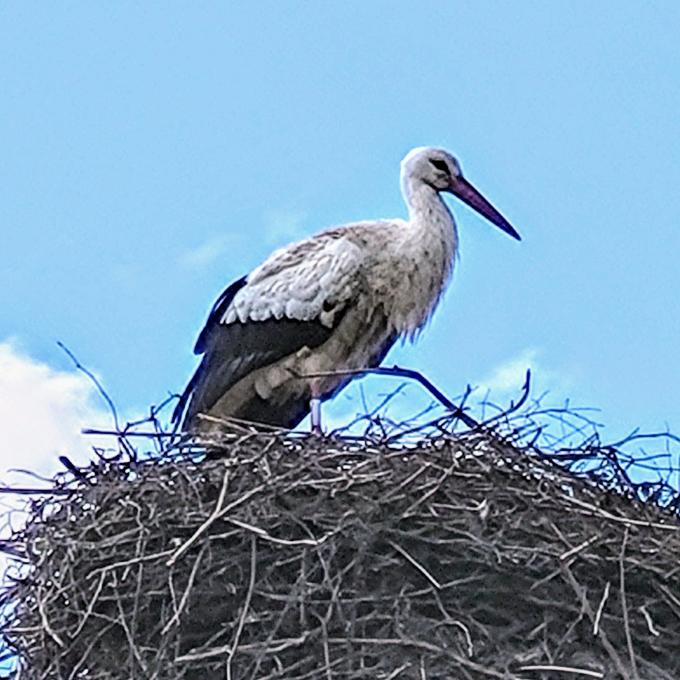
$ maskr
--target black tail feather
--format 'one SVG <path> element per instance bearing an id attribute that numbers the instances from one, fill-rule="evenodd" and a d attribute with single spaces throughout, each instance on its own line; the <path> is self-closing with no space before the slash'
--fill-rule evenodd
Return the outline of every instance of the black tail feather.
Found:
<path id="1" fill-rule="evenodd" d="M 180 396 L 171 416 L 171 422 L 176 426 L 180 425 L 186 412 L 189 401 L 196 386 L 201 366 L 198 367 L 190 379 L 184 391 Z"/>

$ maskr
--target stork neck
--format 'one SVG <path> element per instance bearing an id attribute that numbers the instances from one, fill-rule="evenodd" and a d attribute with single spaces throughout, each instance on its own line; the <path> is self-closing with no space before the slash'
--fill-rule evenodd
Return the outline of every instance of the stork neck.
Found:
<path id="1" fill-rule="evenodd" d="M 403 185 L 403 192 L 409 213 L 409 222 L 414 228 L 419 229 L 429 225 L 436 226 L 442 229 L 450 229 L 455 235 L 455 223 L 452 215 L 439 192 L 429 185 L 421 181 L 406 180 Z"/>
<path id="2" fill-rule="evenodd" d="M 454 220 L 448 208 L 437 191 L 429 185 L 421 181 L 406 181 L 403 185 L 403 194 L 409 210 L 409 220 L 395 245 L 399 259 L 403 263 L 402 268 L 395 268 L 396 277 L 394 287 L 394 323 L 399 332 L 413 335 L 425 323 L 432 313 L 451 274 L 457 249 L 457 234 Z"/>

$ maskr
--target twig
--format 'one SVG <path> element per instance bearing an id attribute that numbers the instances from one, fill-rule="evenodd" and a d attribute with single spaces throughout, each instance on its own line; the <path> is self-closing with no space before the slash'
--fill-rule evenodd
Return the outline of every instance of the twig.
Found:
<path id="1" fill-rule="evenodd" d="M 292 647 L 298 647 L 304 644 L 309 638 L 309 633 L 305 633 L 299 637 L 278 639 L 265 643 L 254 643 L 240 646 L 239 651 L 242 653 L 248 653 L 261 654 L 264 648 L 264 653 L 276 654 L 286 650 Z M 224 645 L 202 650 L 193 650 L 176 658 L 174 663 L 182 663 L 198 661 L 225 656 L 232 650 L 233 645 Z"/>
<path id="2" fill-rule="evenodd" d="M 60 648 L 65 648 L 65 644 L 61 638 L 53 629 L 50 624 L 45 611 L 42 597 L 37 597 L 37 603 L 39 612 L 44 630 Z"/>
<path id="3" fill-rule="evenodd" d="M 174 550 L 167 550 L 149 555 L 143 555 L 113 563 L 100 567 L 94 569 L 88 573 L 86 578 L 89 579 L 98 574 L 118 569 L 122 567 L 128 567 L 139 563 L 157 560 L 171 554 Z"/>
<path id="4" fill-rule="evenodd" d="M 519 671 L 551 671 L 572 674 L 585 676 L 595 678 L 604 678 L 605 676 L 602 672 L 579 668 L 563 666 L 549 665 L 526 665 L 519 667 Z"/>
<path id="5" fill-rule="evenodd" d="M 61 341 L 57 341 L 57 345 L 63 350 L 72 361 L 77 369 L 87 376 L 95 386 L 101 396 L 107 404 L 112 415 L 116 431 L 120 429 L 118 417 L 116 408 L 112 400 L 107 393 L 100 382 L 94 374 L 82 365 L 72 352 Z"/>
<path id="6" fill-rule="evenodd" d="M 531 373 L 530 369 L 527 369 L 524 383 L 521 389 L 521 394 L 517 402 L 513 401 L 507 409 L 502 410 L 502 412 L 495 416 L 483 421 L 482 426 L 487 428 L 499 420 L 507 417 L 513 413 L 518 411 L 526 402 L 529 396 L 531 389 Z"/>
<path id="7" fill-rule="evenodd" d="M 310 378 L 340 376 L 349 376 L 380 375 L 401 377 L 413 380 L 419 383 L 427 390 L 445 407 L 469 427 L 475 429 L 480 427 L 480 423 L 463 411 L 421 373 L 413 369 L 407 369 L 395 365 L 391 367 L 381 367 L 350 370 L 327 371 L 308 373 L 295 373 L 296 377 L 303 378 Z"/>
<path id="8" fill-rule="evenodd" d="M 136 644 L 133 636 L 125 617 L 125 611 L 119 595 L 115 587 L 114 588 L 115 598 L 119 615 L 119 620 L 125 634 L 130 649 L 135 659 L 146 676 L 147 673 L 147 668 L 145 663 Z"/>
<path id="9" fill-rule="evenodd" d="M 388 542 L 393 549 L 399 553 L 421 573 L 437 590 L 441 590 L 442 586 L 423 566 L 404 549 L 395 542 L 390 539 Z"/>
<path id="10" fill-rule="evenodd" d="M 116 429 L 112 430 L 108 429 L 88 428 L 81 429 L 81 434 L 95 436 L 112 436 L 124 438 L 141 438 L 156 439 L 173 438 L 177 436 L 176 434 L 163 432 L 138 432 Z"/>
<path id="11" fill-rule="evenodd" d="M 205 544 L 198 555 L 192 567 L 186 587 L 174 614 L 161 631 L 161 635 L 165 635 L 170 629 L 174 625 L 179 623 L 179 619 L 188 599 L 191 590 L 201 561 L 206 548 Z"/>
<path id="12" fill-rule="evenodd" d="M 591 545 L 595 542 L 600 538 L 600 534 L 597 534 L 588 539 L 587 539 L 577 546 L 567 551 L 559 556 L 559 560 L 563 561 L 583 550 Z"/>
<path id="13" fill-rule="evenodd" d="M 86 475 L 66 456 L 62 455 L 57 457 L 64 467 L 76 478 L 82 481 L 88 482 L 89 481 Z"/>
<path id="14" fill-rule="evenodd" d="M 632 518 L 616 516 L 603 509 L 574 497 L 565 495 L 564 499 L 568 502 L 589 510 L 598 515 L 610 520 L 623 523 L 627 525 L 633 525 L 672 531 L 676 532 L 680 530 L 680 524 L 666 524 L 650 522 L 645 520 L 637 520 Z"/>
<path id="15" fill-rule="evenodd" d="M 252 533 L 266 540 L 281 545 L 292 546 L 301 545 L 314 546 L 319 546 L 331 536 L 333 535 L 333 531 L 325 534 L 319 539 L 294 539 L 296 540 L 281 539 L 273 536 L 268 532 L 260 528 L 233 518 L 229 518 L 227 522 Z"/>
<path id="16" fill-rule="evenodd" d="M 651 616 L 644 605 L 639 607 L 639 609 L 645 618 L 650 633 L 656 637 L 661 636 L 659 632 L 655 627 Z"/>
<path id="17" fill-rule="evenodd" d="M 574 592 L 581 600 L 581 604 L 590 621 L 594 624 L 595 618 L 589 603 L 586 597 L 582 587 L 574 576 L 568 565 L 564 563 L 562 570 L 566 580 L 571 586 Z M 599 635 L 602 641 L 602 644 L 612 660 L 620 676 L 625 680 L 630 680 L 630 674 L 621 660 L 614 646 L 609 639 L 604 630 L 600 628 Z"/>
<path id="18" fill-rule="evenodd" d="M 602 614 L 607 600 L 609 596 L 610 588 L 610 582 L 607 580 L 602 597 L 598 606 L 595 618 L 593 625 L 593 635 L 597 637 L 599 630 L 599 625 Z"/>
<path id="19" fill-rule="evenodd" d="M 92 613 L 95 605 L 98 599 L 104 584 L 106 572 L 101 572 L 100 577 L 92 597 L 89 602 L 85 613 L 76 630 L 72 633 L 71 637 L 75 639 L 81 631 Z"/>
<path id="20" fill-rule="evenodd" d="M 0 486 L 0 494 L 32 495 L 68 495 L 72 493 L 70 490 L 58 488 L 46 489 L 42 489 L 23 487 L 14 487 Z"/>
<path id="21" fill-rule="evenodd" d="M 406 662 L 397 668 L 393 671 L 387 676 L 386 676 L 385 680 L 393 680 L 398 677 L 401 672 L 407 669 L 411 666 L 411 662 Z"/>
<path id="22" fill-rule="evenodd" d="M 237 650 L 239 641 L 250 605 L 255 583 L 257 559 L 257 537 L 251 534 L 251 549 L 250 576 L 248 589 L 232 644 L 228 656 L 226 664 L 226 672 L 227 680 L 231 680 L 232 676 L 232 662 Z"/>
<path id="23" fill-rule="evenodd" d="M 196 541 L 212 524 L 219 516 L 225 499 L 229 478 L 229 470 L 227 469 L 224 474 L 222 485 L 215 508 L 206 521 L 200 526 L 196 530 L 192 536 L 183 544 L 178 548 L 166 563 L 167 567 L 172 567 L 176 562 Z"/>
<path id="24" fill-rule="evenodd" d="M 626 526 L 624 532 L 619 559 L 620 595 L 624 627 L 630 662 L 634 680 L 639 680 L 636 660 L 629 623 L 629 615 L 627 605 L 625 587 L 625 550 L 629 535 L 629 527 Z"/>

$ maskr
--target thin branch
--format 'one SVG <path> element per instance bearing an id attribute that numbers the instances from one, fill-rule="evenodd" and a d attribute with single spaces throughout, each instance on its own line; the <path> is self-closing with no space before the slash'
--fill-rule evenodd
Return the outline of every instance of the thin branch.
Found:
<path id="1" fill-rule="evenodd" d="M 166 563 L 167 567 L 172 567 L 177 561 L 196 541 L 213 523 L 220 515 L 227 491 L 229 479 L 229 470 L 227 469 L 224 474 L 222 485 L 215 508 L 212 513 L 201 526 L 199 526 L 191 537 L 177 549 Z"/>
<path id="2" fill-rule="evenodd" d="M 70 490 L 62 488 L 42 489 L 26 487 L 14 487 L 0 486 L 0 494 L 31 495 L 69 495 L 74 493 Z"/>
<path id="3" fill-rule="evenodd" d="M 625 550 L 629 535 L 629 526 L 625 526 L 619 559 L 620 597 L 623 616 L 624 629 L 625 633 L 630 662 L 634 680 L 639 680 L 637 665 L 629 622 L 629 616 L 626 598 L 625 585 Z"/>
<path id="4" fill-rule="evenodd" d="M 606 676 L 602 672 L 579 668 L 565 666 L 549 665 L 524 665 L 518 668 L 521 671 L 551 671 L 579 675 L 594 678 L 603 678 Z"/>
<path id="5" fill-rule="evenodd" d="M 602 597 L 598 606 L 595 618 L 593 625 L 593 635 L 598 636 L 600 620 L 607 600 L 609 596 L 611 582 L 607 581 L 603 593 Z"/>
<path id="6" fill-rule="evenodd" d="M 178 624 L 183 610 L 188 600 L 198 569 L 207 546 L 205 544 L 201 549 L 193 564 L 186 587 L 178 605 L 172 617 L 164 627 L 161 632 L 161 635 L 165 635 L 170 629 L 174 625 Z"/>
<path id="7" fill-rule="evenodd" d="M 172 438 L 177 436 L 176 434 L 163 432 L 138 432 L 114 429 L 115 430 L 92 428 L 81 428 L 81 433 L 85 435 L 102 436 L 112 436 L 128 438 L 138 438 L 157 439 Z"/>
<path id="8" fill-rule="evenodd" d="M 404 549 L 392 540 L 388 540 L 388 542 L 392 548 L 400 554 L 422 574 L 437 590 L 441 590 L 442 586 L 423 566 Z"/>
<path id="9" fill-rule="evenodd" d="M 475 429 L 481 427 L 479 423 L 456 405 L 427 378 L 421 373 L 413 369 L 407 369 L 395 365 L 391 367 L 381 367 L 351 370 L 328 371 L 309 373 L 295 373 L 296 377 L 303 378 L 310 378 L 340 376 L 352 376 L 379 375 L 400 377 L 414 380 L 420 384 L 427 390 L 445 407 L 469 427 Z"/>
<path id="10" fill-rule="evenodd" d="M 61 341 L 57 341 L 57 345 L 63 350 L 72 361 L 77 369 L 89 378 L 95 386 L 101 396 L 107 404 L 114 420 L 114 425 L 116 430 L 120 429 L 117 411 L 115 406 L 112 400 L 109 396 L 96 376 L 89 370 L 83 366 L 71 351 Z"/>
<path id="11" fill-rule="evenodd" d="M 248 588 L 240 617 L 239 618 L 237 629 L 228 656 L 226 666 L 226 672 L 227 680 L 231 680 L 232 676 L 232 662 L 238 648 L 239 641 L 250 605 L 255 583 L 257 560 L 257 537 L 251 534 L 251 550 L 250 573 Z"/>

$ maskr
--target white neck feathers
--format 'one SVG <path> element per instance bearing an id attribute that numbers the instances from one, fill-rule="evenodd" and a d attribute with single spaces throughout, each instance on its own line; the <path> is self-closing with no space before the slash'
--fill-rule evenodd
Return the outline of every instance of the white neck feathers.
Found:
<path id="1" fill-rule="evenodd" d="M 402 189 L 409 213 L 409 221 L 404 225 L 399 244 L 400 258 L 410 262 L 410 275 L 405 283 L 408 288 L 401 291 L 396 306 L 399 331 L 413 336 L 426 323 L 434 310 L 448 282 L 452 271 L 458 243 L 456 225 L 451 213 L 438 192 L 426 182 L 406 177 L 402 179 Z"/>

